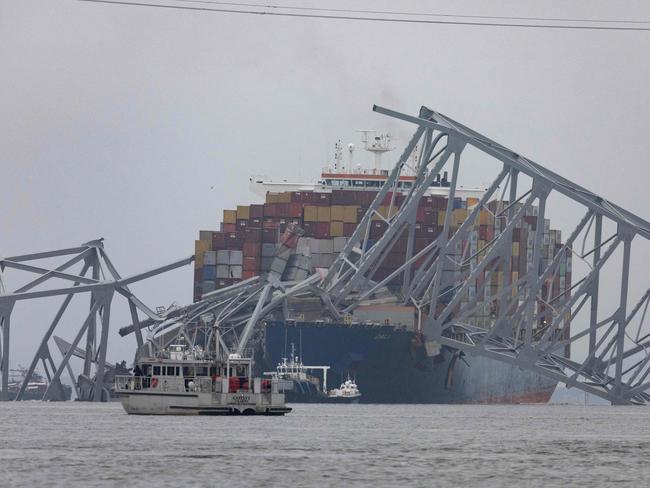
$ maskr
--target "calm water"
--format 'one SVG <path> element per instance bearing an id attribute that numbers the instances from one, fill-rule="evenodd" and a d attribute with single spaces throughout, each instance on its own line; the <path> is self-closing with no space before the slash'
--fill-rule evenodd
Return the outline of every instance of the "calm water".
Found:
<path id="1" fill-rule="evenodd" d="M 8 486 L 203 486 L 497 486 L 650 486 L 650 408 L 636 407 L 519 406 L 361 405 L 294 405 L 294 412 L 286 417 L 155 417 L 127 416 L 118 404 L 48 404 L 28 402 L 0 404 L 0 487 Z"/>

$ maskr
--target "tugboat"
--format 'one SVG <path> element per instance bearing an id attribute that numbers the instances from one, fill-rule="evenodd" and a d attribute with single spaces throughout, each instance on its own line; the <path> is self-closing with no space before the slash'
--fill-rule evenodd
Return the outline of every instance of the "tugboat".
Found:
<path id="1" fill-rule="evenodd" d="M 285 405 L 285 395 L 279 391 L 277 378 L 265 379 L 252 377 L 253 360 L 237 354 L 230 354 L 224 359 L 210 357 L 198 346 L 189 350 L 184 344 L 174 344 L 159 352 L 155 357 L 144 357 L 137 361 L 132 375 L 115 376 L 115 390 L 127 414 L 154 415 L 283 415 L 293 410 Z"/>
<path id="2" fill-rule="evenodd" d="M 263 374 L 269 376 L 273 379 L 277 379 L 279 390 L 284 393 L 288 403 L 319 403 L 327 401 L 327 373 L 330 368 L 329 366 L 312 366 L 304 365 L 301 358 L 295 354 L 295 348 L 293 342 L 291 345 L 291 356 L 290 361 L 283 357 L 281 362 L 277 365 L 275 372 L 266 372 Z M 307 373 L 312 370 L 321 370 L 323 376 L 322 389 L 319 378 Z"/>
<path id="3" fill-rule="evenodd" d="M 358 403 L 361 396 L 361 394 L 357 386 L 355 381 L 348 376 L 347 380 L 342 383 L 340 387 L 330 390 L 327 395 L 328 403 Z"/>

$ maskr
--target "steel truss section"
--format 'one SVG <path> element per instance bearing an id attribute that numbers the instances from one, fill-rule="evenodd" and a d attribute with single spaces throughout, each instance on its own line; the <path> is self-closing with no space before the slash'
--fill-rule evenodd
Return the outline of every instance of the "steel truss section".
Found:
<path id="1" fill-rule="evenodd" d="M 422 329 L 427 339 L 474 354 L 490 357 L 555 379 L 619 404 L 649 404 L 650 336 L 644 323 L 650 297 L 650 288 L 630 311 L 628 304 L 628 291 L 633 238 L 650 241 L 650 224 L 641 218 L 447 117 L 423 107 L 418 118 L 375 106 L 374 111 L 417 125 L 416 132 L 375 201 L 323 284 L 338 305 L 349 311 L 384 284 L 402 274 L 402 302 L 414 304 L 427 315 Z M 449 231 L 462 153 L 468 145 L 495 159 L 502 168 L 477 205 L 455 232 Z M 442 234 L 426 248 L 414 255 L 411 235 L 417 203 L 434 176 L 450 166 L 452 176 Z M 548 197 L 559 194 L 584 208 L 584 215 L 562 247 L 547 264 L 542 258 L 544 222 Z M 388 229 L 372 248 L 366 248 L 368 218 L 391 193 L 412 152 L 419 143 L 423 152 L 416 182 L 400 208 L 387 219 Z M 470 256 L 459 247 L 479 212 L 496 199 L 498 207 L 494 220 L 500 221 L 500 232 L 482 249 Z M 566 291 L 553 290 L 552 282 L 566 253 L 576 254 L 575 244 L 580 237 L 593 240 L 593 250 L 577 254 L 580 260 L 590 259 L 590 268 L 584 277 Z M 537 232 L 533 231 L 530 262 L 514 284 L 510 282 L 512 232 L 525 216 L 534 215 Z M 620 283 L 618 307 L 604 319 L 598 302 L 599 278 L 604 265 L 615 266 L 612 256 L 619 246 L 622 250 L 622 262 L 618 270 Z M 408 231 L 409 242 L 404 265 L 380 282 L 372 282 L 373 275 L 398 236 Z M 491 307 L 490 321 L 481 327 L 471 324 L 471 318 L 483 297 Z M 586 357 L 580 360 L 569 357 L 570 347 L 585 337 L 589 340 Z M 492 292 L 484 287 L 496 270 L 504 271 L 504 283 L 500 290 Z M 578 331 L 572 326 L 586 302 L 590 302 L 586 329 Z M 605 240 L 603 235 L 604 220 L 616 228 L 615 234 Z M 483 275 L 483 285 L 471 297 L 467 291 Z M 501 184 L 509 196 L 508 202 L 494 196 Z M 524 188 L 520 176 L 526 175 L 532 182 Z M 415 261 L 421 263 L 413 273 Z"/>
<path id="2" fill-rule="evenodd" d="M 282 281 L 282 274 L 302 230 L 294 228 L 284 235 L 269 273 L 207 294 L 195 304 L 154 313 L 132 294 L 127 285 L 191 262 L 192 257 L 153 271 L 121 279 L 98 240 L 73 249 L 0 260 L 0 269 L 11 267 L 42 275 L 16 292 L 0 294 L 0 313 L 3 386 L 7 384 L 8 350 L 11 311 L 18 300 L 59 295 L 67 297 L 45 335 L 30 368 L 30 373 L 39 361 L 52 367 L 51 384 L 57 383 L 72 354 L 84 360 L 84 376 L 96 365 L 98 386 L 106 370 L 106 346 L 111 300 L 116 292 L 128 300 L 133 324 L 119 329 L 122 336 L 135 333 L 138 349 L 135 357 L 168 347 L 180 334 L 192 347 L 203 344 L 213 348 L 212 354 L 248 354 L 248 346 L 256 343 L 260 321 L 271 314 L 287 318 L 287 300 L 292 297 L 319 297 L 325 317 L 339 321 L 367 300 L 384 297 L 388 292 L 396 303 L 414 305 L 424 319 L 421 330 L 427 341 L 492 358 L 560 381 L 618 404 L 650 404 L 650 332 L 644 323 L 650 302 L 650 287 L 631 308 L 628 301 L 633 239 L 647 245 L 650 240 L 650 223 L 455 121 L 423 106 L 416 117 L 375 106 L 375 111 L 416 125 L 415 133 L 355 231 L 325 276 L 315 274 L 300 282 Z M 497 165 L 497 175 L 465 219 L 451 228 L 454 205 L 464 153 L 470 146 L 493 159 Z M 442 229 L 435 239 L 420 249 L 415 242 L 416 212 L 423 196 L 443 169 L 451 174 Z M 559 196 L 582 208 L 584 213 L 567 239 L 549 256 L 543 242 L 548 198 Z M 47 344 L 73 295 L 90 292 L 90 312 L 72 343 L 57 341 L 65 360 L 55 369 Z M 617 271 L 619 285 L 616 309 L 604 313 L 605 305 L 599 301 L 600 278 L 605 266 L 609 272 L 617 266 L 616 251 L 622 254 Z M 513 233 L 526 218 L 529 223 L 530 255 L 516 277 L 511 267 Z M 569 253 L 588 265 L 588 271 L 568 289 L 557 289 L 553 284 Z M 495 235 L 478 250 L 465 245 L 481 214 L 487 210 L 493 215 Z M 403 263 L 387 276 L 375 278 L 390 252 L 406 240 Z M 39 258 L 65 255 L 76 255 L 57 269 L 46 269 L 28 263 Z M 35 292 L 30 289 L 51 277 L 71 281 L 71 287 Z M 416 178 L 398 206 L 396 199 L 401 174 Z M 374 244 L 370 242 L 370 227 L 374 218 L 384 222 L 384 231 Z M 100 258 L 113 278 L 110 282 L 101 280 Z M 480 325 L 472 319 L 480 308 L 489 315 Z M 65 271 L 79 261 L 85 262 L 80 274 Z M 586 351 L 579 360 L 575 345 L 587 342 Z M 498 287 L 487 286 L 498 273 L 504 276 Z M 93 389 L 93 399 L 105 398 L 99 388 Z M 605 229 L 614 227 L 613 235 L 606 236 Z M 140 322 L 138 312 L 148 317 Z M 79 346 L 85 334 L 85 348 Z"/>
<path id="3" fill-rule="evenodd" d="M 375 106 L 375 111 L 418 125 L 414 135 L 347 244 L 323 278 L 313 275 L 301 283 L 286 283 L 268 277 L 251 279 L 209 294 L 195 304 L 171 312 L 163 322 L 147 321 L 143 325 L 152 326 L 147 347 L 166 347 L 180 330 L 184 336 L 195 336 L 198 328 L 225 353 L 242 353 L 250 343 L 259 322 L 271 312 L 285 315 L 286 298 L 300 294 L 320 297 L 324 315 L 338 321 L 368 299 L 384 296 L 390 283 L 400 282 L 395 301 L 414 305 L 425 319 L 422 329 L 426 339 L 474 354 L 490 357 L 544 375 L 599 396 L 617 404 L 649 403 L 650 335 L 643 327 L 650 299 L 650 289 L 629 312 L 627 305 L 631 242 L 636 236 L 647 241 L 650 237 L 650 225 L 642 219 L 441 114 L 423 107 L 417 118 Z M 450 226 L 463 152 L 470 145 L 498 161 L 499 171 L 476 205 L 454 231 Z M 414 247 L 414 232 L 418 203 L 441 170 L 450 170 L 451 180 L 442 230 L 436 239 L 421 249 Z M 558 193 L 584 208 L 584 214 L 559 250 L 550 257 L 542 257 L 544 225 L 548 198 Z M 615 311 L 603 319 L 598 299 L 599 276 L 619 246 L 623 248 L 619 304 Z M 520 275 L 511 280 L 512 236 L 524 217 L 534 216 L 536 232 L 531 232 L 530 258 Z M 484 246 L 472 252 L 462 246 L 481 212 L 496 203 L 494 218 L 500 231 Z M 590 260 L 590 270 L 568 290 L 555 290 L 552 284 L 561 267 L 564 254 L 571 253 L 583 261 Z M 407 241 L 403 264 L 381 280 L 374 277 L 400 238 Z M 402 174 L 416 175 L 415 181 L 399 206 L 395 203 L 399 179 Z M 571 327 L 586 303 L 590 301 L 588 327 L 578 331 Z M 380 218 L 386 229 L 372 247 L 369 238 L 372 219 Z M 472 316 L 485 304 L 490 304 L 490 320 L 480 326 L 472 325 Z M 580 360 L 571 357 L 572 346 L 585 337 L 589 343 L 586 357 Z M 486 286 L 495 271 L 503 272 L 503 283 L 496 291 Z M 602 236 L 604 220 L 616 225 L 616 234 L 606 239 Z M 473 294 L 467 292 L 480 275 L 485 279 Z M 419 151 L 418 167 L 409 166 L 413 152 Z M 133 324 L 120 330 L 124 336 L 135 331 Z M 584 241 L 593 240 L 593 250 L 584 251 Z M 583 237 L 583 250 L 578 254 L 576 244 Z M 382 205 L 389 208 L 383 215 L 379 212 Z M 522 176 L 531 180 L 529 185 L 523 183 Z"/>
<path id="4" fill-rule="evenodd" d="M 138 311 L 155 321 L 162 321 L 161 317 L 138 299 L 129 289 L 129 285 L 191 263 L 194 257 L 187 258 L 153 270 L 124 278 L 119 275 L 104 249 L 103 239 L 88 242 L 78 247 L 17 256 L 0 259 L 0 272 L 9 268 L 38 276 L 14 291 L 8 291 L 6 281 L 0 291 L 0 324 L 2 328 L 2 355 L 0 359 L 2 385 L 0 400 L 8 400 L 9 343 L 12 311 L 18 302 L 47 297 L 64 297 L 61 305 L 43 336 L 27 371 L 26 378 L 30 378 L 40 361 L 50 383 L 44 395 L 44 400 L 61 400 L 63 395 L 60 378 L 64 370 L 68 370 L 80 400 L 101 401 L 109 400 L 108 387 L 104 379 L 106 372 L 112 369 L 106 363 L 111 307 L 116 293 L 126 298 L 134 321 L 137 344 L 141 346 L 143 342 L 138 316 Z M 89 298 L 89 311 L 70 344 L 54 335 L 74 297 L 85 293 Z M 70 358 L 74 355 L 83 359 L 83 369 L 79 376 L 75 378 L 70 365 Z M 63 357 L 57 367 L 50 352 L 50 340 L 53 336 Z M 55 268 L 38 265 L 38 260 L 65 257 L 66 261 Z M 66 282 L 69 286 L 44 289 L 38 286 L 57 278 Z M 27 384 L 24 380 L 15 400 L 22 400 Z M 79 381 L 84 378 L 91 388 L 79 389 Z M 76 265 L 82 267 L 79 273 L 69 270 Z"/>

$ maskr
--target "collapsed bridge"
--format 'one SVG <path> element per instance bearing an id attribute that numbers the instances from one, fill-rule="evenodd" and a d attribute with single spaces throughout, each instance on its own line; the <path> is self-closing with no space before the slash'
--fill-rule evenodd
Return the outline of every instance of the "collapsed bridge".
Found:
<path id="1" fill-rule="evenodd" d="M 84 358 L 84 378 L 90 378 L 90 363 L 98 370 L 87 399 L 106 399 L 104 377 L 110 303 L 114 290 L 128 298 L 134 323 L 120 330 L 121 335 L 136 334 L 139 354 L 167 347 L 179 333 L 190 342 L 207 341 L 223 354 L 244 352 L 255 341 L 261 319 L 271 316 L 288 318 L 287 302 L 294 297 L 318 297 L 323 318 L 341 322 L 363 303 L 389 297 L 396 303 L 416 306 L 420 317 L 419 329 L 427 342 L 502 361 L 576 387 L 617 404 L 647 404 L 650 369 L 650 334 L 645 319 L 650 297 L 650 288 L 635 298 L 630 291 L 630 275 L 634 260 L 646 260 L 650 223 L 453 120 L 423 107 L 418 116 L 410 116 L 375 106 L 375 111 L 415 125 L 416 131 L 355 230 L 327 271 L 308 276 L 286 271 L 292 267 L 302 229 L 290 226 L 282 237 L 269 272 L 203 295 L 195 304 L 153 312 L 126 289 L 127 284 L 112 267 L 110 284 L 64 273 L 65 268 L 28 270 L 76 282 L 74 288 L 97 292 L 88 317 L 72 344 L 60 346 L 65 360 L 56 368 L 46 347 L 57 321 L 49 329 L 32 364 L 42 359 L 57 380 L 73 355 Z M 424 247 L 416 245 L 417 212 L 423 196 L 442 170 L 451 174 L 440 233 Z M 460 188 L 459 172 L 476 164 L 477 153 L 482 164 L 495 166 L 497 175 L 478 201 L 455 224 L 454 196 Z M 558 198 L 581 211 L 564 243 L 549 242 L 546 211 Z M 42 296 L 22 289 L 0 295 L 0 314 L 3 331 L 3 392 L 8 364 L 8 337 L 11 312 L 15 301 Z M 529 253 L 514 271 L 513 240 L 524 227 Z M 490 213 L 490 237 L 479 247 L 473 237 L 474 227 L 486 211 Z M 98 345 L 93 331 L 83 352 L 76 349 L 84 333 L 93 330 L 97 313 L 103 329 Z M 576 264 L 571 285 L 558 286 L 558 274 L 575 257 Z M 1 269 L 39 256 L 0 259 Z M 400 265 L 385 273 L 384 261 L 401 253 Z M 408 192 L 398 188 L 401 175 L 415 176 Z M 614 287 L 617 293 L 614 305 L 602 291 Z M 381 222 L 381 234 L 371 239 L 372 225 Z M 189 259 L 158 269 L 158 273 L 188 263 Z M 633 242 L 647 248 L 633 254 Z M 89 246 L 104 257 L 103 246 Z M 66 288 L 57 294 L 70 296 L 73 292 Z M 153 272 L 139 276 L 142 280 L 157 273 Z M 145 320 L 138 319 L 138 311 L 147 315 Z"/>

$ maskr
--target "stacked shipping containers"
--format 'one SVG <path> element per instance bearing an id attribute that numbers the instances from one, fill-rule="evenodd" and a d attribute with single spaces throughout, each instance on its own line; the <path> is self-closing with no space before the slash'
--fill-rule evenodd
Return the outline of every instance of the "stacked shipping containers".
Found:
<path id="1" fill-rule="evenodd" d="M 374 191 L 334 190 L 330 193 L 303 192 L 267 193 L 265 204 L 237 206 L 236 210 L 224 210 L 220 231 L 200 231 L 199 239 L 195 243 L 195 261 L 194 299 L 199 300 L 203 294 L 269 271 L 280 237 L 290 222 L 304 228 L 304 235 L 299 239 L 293 256 L 288 261 L 283 279 L 302 279 L 316 267 L 328 268 L 339 253 L 376 196 Z M 452 260 L 445 273 L 450 281 L 458 283 L 489 250 L 489 242 L 505 228 L 505 219 L 496 217 L 507 203 L 494 201 L 480 212 L 467 237 L 454 249 L 452 258 L 464 266 L 454 266 Z M 498 301 L 493 298 L 504 285 L 504 269 L 501 263 L 491 274 L 482 273 L 471 285 L 461 300 L 469 303 L 479 294 L 475 316 L 470 321 L 477 326 L 484 326 L 498 314 Z M 537 209 L 532 207 L 512 234 L 510 282 L 515 284 L 532 265 L 535 236 L 537 232 Z M 428 196 L 421 199 L 417 212 L 414 247 L 415 252 L 420 251 L 440 235 L 444 228 L 447 198 L 439 196 Z M 541 293 L 546 303 L 563 294 L 571 287 L 571 255 L 569 249 L 561 259 L 556 278 L 544 284 Z M 397 209 L 404 202 L 401 194 L 389 195 L 371 222 L 369 245 L 373 245 L 383 234 L 386 229 L 384 218 L 389 216 L 389 208 Z M 385 278 L 404 262 L 407 239 L 405 233 L 396 243 L 373 278 L 378 281 Z M 562 248 L 560 231 L 551 229 L 549 220 L 544 220 L 541 266 L 545 268 Z M 455 198 L 449 232 L 453 235 L 479 200 Z M 544 301 L 537 304 L 538 312 L 544 313 Z M 516 286 L 512 293 L 515 297 L 520 291 Z M 398 285 L 399 276 L 391 284 Z"/>

